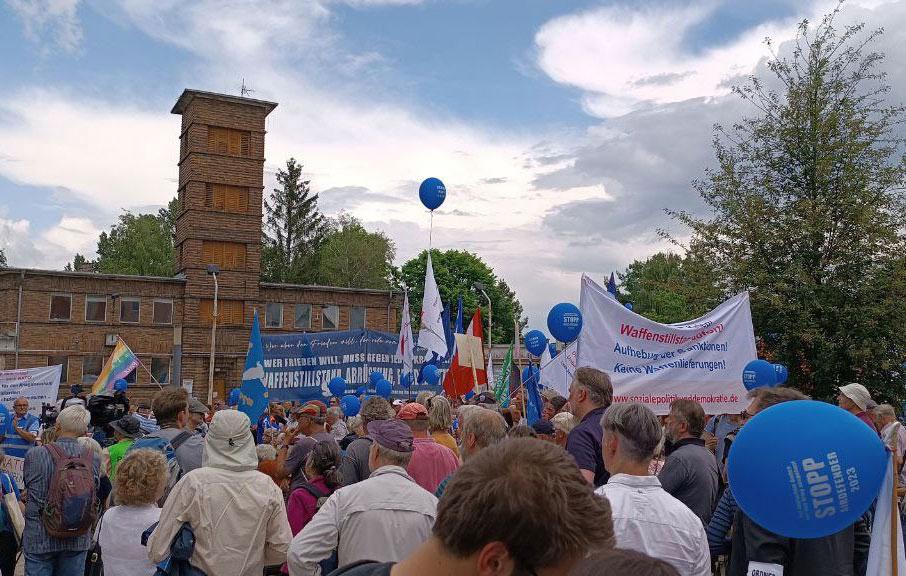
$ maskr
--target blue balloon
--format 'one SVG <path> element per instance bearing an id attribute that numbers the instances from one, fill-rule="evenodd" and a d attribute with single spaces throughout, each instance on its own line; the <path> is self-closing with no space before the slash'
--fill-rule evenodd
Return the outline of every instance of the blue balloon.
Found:
<path id="1" fill-rule="evenodd" d="M 419 188 L 419 196 L 421 201 L 428 209 L 432 211 L 440 206 L 444 202 L 446 195 L 446 189 L 444 185 L 439 179 L 431 177 L 423 181 Z"/>
<path id="2" fill-rule="evenodd" d="M 558 353 L 556 343 L 551 342 L 550 344 L 549 342 L 549 349 L 551 358 L 555 358 Z"/>
<path id="3" fill-rule="evenodd" d="M 778 404 L 755 415 L 737 435 L 728 459 L 729 483 L 739 506 L 757 524 L 768 530 L 789 538 L 818 538 L 835 533 L 853 524 L 869 507 L 877 496 L 887 468 L 888 458 L 885 447 L 875 432 L 849 412 L 827 403 L 804 400 Z"/>
<path id="4" fill-rule="evenodd" d="M 787 367 L 781 364 L 774 364 L 776 379 L 777 380 L 776 385 L 778 386 L 783 385 L 787 381 L 788 377 L 788 371 Z"/>
<path id="5" fill-rule="evenodd" d="M 115 392 L 125 392 L 128 388 L 128 384 L 125 379 L 119 379 L 114 382 L 114 386 L 113 388 Z"/>
<path id="6" fill-rule="evenodd" d="M 628 302 L 624 304 L 625 308 L 629 310 L 629 311 L 633 311 L 633 304 L 630 302 Z"/>
<path id="7" fill-rule="evenodd" d="M 541 356 L 548 343 L 547 337 L 540 330 L 532 330 L 525 334 L 524 340 L 526 349 L 534 356 Z"/>
<path id="8" fill-rule="evenodd" d="M 372 371 L 369 376 L 369 385 L 374 386 L 379 382 L 384 379 L 384 374 L 378 371 Z"/>
<path id="9" fill-rule="evenodd" d="M 346 417 L 352 417 L 357 415 L 361 407 L 359 399 L 355 396 L 351 395 L 346 395 L 341 398 L 340 405 L 343 412 Z"/>
<path id="10" fill-rule="evenodd" d="M 580 334 L 583 322 L 581 311 L 574 305 L 570 303 L 561 303 L 556 305 L 550 310 L 547 320 L 548 329 L 555 339 L 559 341 L 568 343 L 574 341 Z"/>
<path id="11" fill-rule="evenodd" d="M 381 397 L 389 400 L 392 395 L 392 383 L 385 379 L 384 379 L 377 383 L 376 388 L 376 394 Z"/>
<path id="12" fill-rule="evenodd" d="M 331 393 L 335 396 L 340 396 L 344 394 L 346 389 L 346 380 L 342 377 L 338 376 L 331 379 L 328 384 L 328 388 Z"/>
<path id="13" fill-rule="evenodd" d="M 400 385 L 406 388 L 410 388 L 413 382 L 413 377 L 412 373 L 403 373 L 400 378 Z"/>
<path id="14" fill-rule="evenodd" d="M 750 361 L 743 370 L 742 378 L 744 386 L 748 390 L 766 386 L 771 387 L 776 385 L 777 381 L 777 375 L 773 364 L 761 359 Z"/>
<path id="15" fill-rule="evenodd" d="M 440 373 L 436 365 L 430 364 L 423 367 L 423 375 L 426 381 L 429 385 L 436 386 L 440 381 Z"/>
<path id="16" fill-rule="evenodd" d="M 233 388 L 230 393 L 228 399 L 228 405 L 232 407 L 238 405 L 240 401 L 240 397 L 241 393 L 239 388 Z"/>

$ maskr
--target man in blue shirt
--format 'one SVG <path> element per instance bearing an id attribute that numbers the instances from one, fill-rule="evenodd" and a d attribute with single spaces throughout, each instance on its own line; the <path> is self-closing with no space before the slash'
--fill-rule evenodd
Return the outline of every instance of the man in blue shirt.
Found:
<path id="1" fill-rule="evenodd" d="M 40 425 L 38 417 L 29 413 L 29 403 L 26 398 L 20 397 L 13 402 L 14 413 L 8 423 L 2 445 L 3 449 L 8 457 L 24 458 L 29 449 L 35 446 L 38 437 Z"/>

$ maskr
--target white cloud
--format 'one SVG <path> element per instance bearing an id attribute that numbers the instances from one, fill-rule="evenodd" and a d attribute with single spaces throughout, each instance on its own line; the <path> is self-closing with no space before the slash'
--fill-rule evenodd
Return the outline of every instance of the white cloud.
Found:
<path id="1" fill-rule="evenodd" d="M 33 42 L 40 43 L 44 41 L 45 32 L 52 36 L 53 42 L 60 48 L 69 52 L 75 51 L 79 46 L 83 34 L 81 25 L 77 14 L 79 0 L 6 0 L 7 5 L 19 18 L 22 22 L 26 36 Z"/>

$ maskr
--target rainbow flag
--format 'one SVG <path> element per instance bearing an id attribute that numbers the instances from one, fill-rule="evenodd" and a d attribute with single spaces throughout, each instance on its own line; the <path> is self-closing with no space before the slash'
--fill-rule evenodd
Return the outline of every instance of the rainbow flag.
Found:
<path id="1" fill-rule="evenodd" d="M 101 373 L 92 388 L 91 393 L 95 395 L 100 394 L 113 394 L 114 383 L 118 380 L 124 378 L 134 370 L 139 364 L 139 360 L 122 339 L 119 339 L 111 355 L 108 359 Z"/>

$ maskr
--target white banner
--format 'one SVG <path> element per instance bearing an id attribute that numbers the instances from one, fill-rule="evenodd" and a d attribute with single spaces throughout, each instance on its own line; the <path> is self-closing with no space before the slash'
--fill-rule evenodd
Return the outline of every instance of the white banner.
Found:
<path id="1" fill-rule="evenodd" d="M 540 368 L 541 374 L 540 382 L 542 386 L 555 390 L 564 398 L 568 398 L 569 394 L 569 387 L 576 369 L 577 351 L 577 343 L 573 342 L 567 346 L 553 358 L 541 364 Z"/>
<path id="2" fill-rule="evenodd" d="M 609 296 L 606 290 L 583 274 L 580 301 L 583 318 L 583 329 L 578 341 L 578 366 L 592 366 L 610 374 L 614 389 L 614 402 L 641 402 L 660 415 L 668 414 L 670 402 L 678 398 L 689 398 L 700 402 L 708 414 L 739 413 L 747 407 L 746 391 L 742 383 L 742 372 L 747 363 L 757 358 L 748 293 L 742 293 L 728 300 L 709 313 L 695 320 L 670 325 L 657 323 L 634 313 Z"/>
<path id="3" fill-rule="evenodd" d="M 13 413 L 12 405 L 15 399 L 23 396 L 29 400 L 29 412 L 40 417 L 42 403 L 56 403 L 61 376 L 62 365 L 44 367 L 15 370 L 0 371 L 0 403 L 6 406 L 11 414 Z"/>

